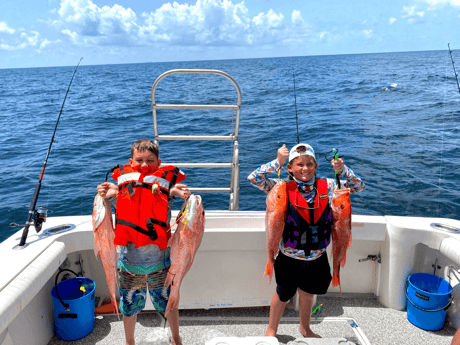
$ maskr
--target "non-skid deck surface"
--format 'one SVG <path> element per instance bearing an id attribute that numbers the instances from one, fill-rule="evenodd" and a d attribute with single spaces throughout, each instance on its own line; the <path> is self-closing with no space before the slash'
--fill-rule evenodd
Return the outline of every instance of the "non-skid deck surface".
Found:
<path id="1" fill-rule="evenodd" d="M 442 330 L 435 332 L 424 331 L 412 325 L 407 319 L 405 311 L 398 311 L 383 307 L 375 298 L 318 297 L 317 302 L 324 304 L 319 317 L 344 317 L 353 318 L 367 337 L 372 345 L 432 345 L 450 345 L 456 330 L 447 324 Z M 268 324 L 269 308 L 232 308 L 230 309 L 193 310 L 180 310 L 180 332 L 184 345 L 204 345 L 205 341 L 214 336 L 229 336 L 234 337 L 263 336 Z M 63 341 L 54 336 L 48 345 L 78 345 L 83 344 L 114 345 L 124 345 L 124 337 L 123 322 L 113 315 L 97 316 L 95 330 L 85 338 L 75 341 Z M 314 332 L 324 338 L 345 338 L 358 344 L 360 344 L 348 322 L 318 322 L 312 317 L 311 327 Z M 277 337 L 280 344 L 287 344 L 291 341 L 302 336 L 298 330 L 299 325 L 298 321 L 292 321 L 292 316 L 298 320 L 298 315 L 296 311 L 287 309 L 283 317 L 289 319 L 280 323 Z M 140 313 L 136 327 L 136 343 L 138 344 L 151 332 L 160 330 L 161 322 L 160 316 L 155 313 Z M 203 317 L 207 320 L 186 320 L 191 317 Z M 239 320 L 239 318 L 254 318 L 260 318 L 260 321 L 250 320 Z"/>

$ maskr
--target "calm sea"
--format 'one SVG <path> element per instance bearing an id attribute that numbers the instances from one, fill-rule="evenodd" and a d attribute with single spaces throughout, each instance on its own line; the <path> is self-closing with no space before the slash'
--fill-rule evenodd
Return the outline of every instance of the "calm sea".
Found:
<path id="1" fill-rule="evenodd" d="M 265 194 L 251 186 L 246 180 L 247 175 L 262 164 L 276 158 L 277 149 L 284 143 L 290 147 L 296 144 L 296 112 L 294 98 L 293 73 L 295 78 L 300 141 L 312 144 L 318 155 L 318 176 L 333 177 L 333 170 L 323 155 L 336 147 L 346 162 L 366 183 L 365 191 L 352 196 L 353 212 L 364 215 L 431 216 L 459 219 L 460 199 L 458 188 L 460 181 L 460 98 L 448 51 L 421 52 L 184 62 L 132 64 L 94 66 L 80 65 L 65 104 L 44 177 L 38 205 L 50 208 L 49 216 L 90 215 L 97 184 L 103 182 L 107 170 L 120 163 L 128 163 L 131 142 L 143 137 L 154 138 L 151 104 L 151 86 L 158 76 L 171 69 L 218 69 L 230 74 L 241 87 L 242 101 L 239 134 L 241 174 L 240 185 L 240 210 L 265 210 Z M 0 182 L 0 242 L 19 229 L 7 226 L 10 222 L 24 223 L 65 94 L 75 67 L 0 69 L 0 145 L 1 149 Z M 221 76 L 181 75 L 168 77 L 161 82 L 157 91 L 157 103 L 235 104 L 238 96 L 232 84 Z M 160 110 L 158 114 L 159 133 L 165 135 L 229 135 L 232 130 L 232 111 L 188 111 Z M 165 162 L 231 162 L 231 143 L 226 141 L 160 141 L 161 159 Z M 189 187 L 229 187 L 231 171 L 224 169 L 184 169 Z M 228 209 L 229 194 L 203 194 L 205 209 Z M 453 51 L 454 59 L 460 61 L 460 51 Z M 180 201 L 175 201 L 174 209 L 180 208 Z"/>

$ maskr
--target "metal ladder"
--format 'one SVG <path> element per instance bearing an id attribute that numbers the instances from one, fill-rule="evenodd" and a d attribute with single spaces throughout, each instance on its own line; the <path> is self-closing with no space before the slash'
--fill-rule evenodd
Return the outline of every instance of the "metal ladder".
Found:
<path id="1" fill-rule="evenodd" d="M 155 135 L 155 141 L 158 145 L 160 140 L 228 140 L 233 141 L 233 157 L 231 163 L 163 163 L 162 165 L 171 165 L 184 168 L 231 168 L 231 179 L 229 188 L 189 188 L 192 193 L 213 192 L 230 192 L 229 210 L 234 211 L 239 210 L 239 181 L 240 173 L 238 140 L 239 120 L 241 105 L 241 92 L 239 87 L 235 80 L 226 73 L 218 70 L 188 69 L 176 69 L 165 72 L 157 78 L 152 87 L 151 98 L 152 96 L 152 106 L 153 120 Z M 202 105 L 198 104 L 194 105 L 182 104 L 156 104 L 155 91 L 160 81 L 166 77 L 173 74 L 214 74 L 223 76 L 232 82 L 237 92 L 238 100 L 236 105 Z M 233 120 L 232 123 L 232 134 L 225 136 L 221 136 L 211 135 L 207 136 L 181 135 L 159 135 L 157 123 L 157 109 L 203 109 L 232 110 L 232 117 L 236 109 L 236 115 L 235 130 L 233 133 Z"/>

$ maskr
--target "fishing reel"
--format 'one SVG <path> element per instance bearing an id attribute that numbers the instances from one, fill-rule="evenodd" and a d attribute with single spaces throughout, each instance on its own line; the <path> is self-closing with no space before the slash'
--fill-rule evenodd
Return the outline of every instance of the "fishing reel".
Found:
<path id="1" fill-rule="evenodd" d="M 42 229 L 42 224 L 46 221 L 48 210 L 47 208 L 43 207 L 38 207 L 34 212 L 33 220 L 33 224 L 37 233 L 39 233 Z M 10 223 L 10 227 L 24 227 L 28 224 L 19 224 L 12 222 L 14 223 Z"/>
<path id="2" fill-rule="evenodd" d="M 325 159 L 329 162 L 333 159 L 337 160 L 337 159 L 345 157 L 343 156 L 338 155 L 338 149 L 333 148 L 332 150 L 325 153 L 324 155 Z"/>

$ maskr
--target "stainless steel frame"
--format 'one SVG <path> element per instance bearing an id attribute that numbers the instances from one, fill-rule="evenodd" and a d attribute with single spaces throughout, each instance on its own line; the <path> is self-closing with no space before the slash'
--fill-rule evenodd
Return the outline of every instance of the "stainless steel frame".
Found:
<path id="1" fill-rule="evenodd" d="M 231 179 L 229 188 L 190 188 L 191 192 L 230 192 L 229 211 L 239 210 L 239 183 L 240 171 L 239 158 L 238 137 L 239 123 L 241 104 L 241 92 L 239 87 L 235 80 L 226 73 L 218 70 L 180 69 L 168 71 L 159 76 L 153 84 L 151 93 L 152 101 L 153 122 L 155 134 L 155 141 L 158 145 L 160 140 L 229 140 L 233 141 L 233 155 L 231 163 L 164 163 L 164 165 L 170 164 L 177 167 L 204 168 L 231 168 Z M 173 74 L 214 74 L 223 76 L 232 82 L 237 92 L 238 100 L 236 105 L 202 105 L 196 104 L 192 105 L 182 104 L 156 104 L 155 91 L 160 81 L 166 77 Z M 229 110 L 236 111 L 236 116 L 235 129 L 232 128 L 232 134 L 227 136 L 209 136 L 159 135 L 157 123 L 157 109 L 206 109 Z"/>

